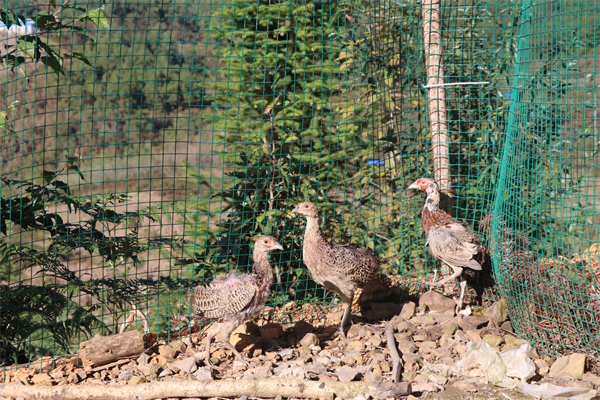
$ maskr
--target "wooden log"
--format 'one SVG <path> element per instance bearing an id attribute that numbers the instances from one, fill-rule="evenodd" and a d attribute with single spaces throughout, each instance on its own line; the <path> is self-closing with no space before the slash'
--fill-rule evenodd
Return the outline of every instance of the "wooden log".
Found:
<path id="1" fill-rule="evenodd" d="M 93 400 L 100 399 L 134 399 L 138 400 L 164 398 L 200 398 L 215 397 L 238 398 L 242 396 L 261 398 L 310 398 L 314 399 L 353 398 L 360 395 L 378 400 L 407 396 L 411 391 L 411 383 L 403 382 L 398 383 L 380 382 L 326 382 L 291 379 L 265 378 L 266 379 L 218 380 L 187 380 L 154 382 L 129 386 L 91 384 L 87 385 L 41 386 L 28 386 L 20 384 L 0 384 L 0 396 L 6 397 L 30 399 L 42 399 L 49 398 L 66 400 L 81 399 Z"/>
<path id="2" fill-rule="evenodd" d="M 79 356 L 85 366 L 95 367 L 110 363 L 121 359 L 134 356 L 140 354 L 144 351 L 144 343 L 143 334 L 138 331 L 131 331 L 109 336 L 96 336 L 90 340 L 80 343 Z"/>

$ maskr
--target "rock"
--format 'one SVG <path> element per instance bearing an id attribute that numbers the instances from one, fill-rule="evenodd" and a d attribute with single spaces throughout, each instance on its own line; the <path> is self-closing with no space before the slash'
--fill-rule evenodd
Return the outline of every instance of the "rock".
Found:
<path id="1" fill-rule="evenodd" d="M 432 382 L 439 385 L 444 385 L 446 384 L 448 380 L 447 378 L 434 373 L 430 373 L 432 374 L 429 374 L 428 379 Z"/>
<path id="2" fill-rule="evenodd" d="M 80 380 L 80 379 L 79 375 L 74 372 L 70 372 L 68 376 L 67 381 L 68 384 L 75 384 L 79 382 Z"/>
<path id="3" fill-rule="evenodd" d="M 510 321 L 506 321 L 501 325 L 501 329 L 507 332 L 513 333 L 514 331 L 512 327 L 512 325 Z"/>
<path id="4" fill-rule="evenodd" d="M 158 347 L 158 352 L 161 356 L 162 355 L 168 359 L 174 359 L 177 355 L 180 352 L 169 345 L 162 345 Z"/>
<path id="5" fill-rule="evenodd" d="M 176 367 L 181 371 L 185 373 L 193 373 L 197 370 L 197 366 L 196 361 L 194 357 L 189 357 L 175 363 Z"/>
<path id="6" fill-rule="evenodd" d="M 146 376 L 151 376 L 157 374 L 159 369 L 159 365 L 155 363 L 147 363 L 149 364 L 144 364 L 138 365 L 138 370 L 139 368 L 140 372 Z"/>
<path id="7" fill-rule="evenodd" d="M 169 368 L 165 368 L 159 375 L 159 378 L 163 378 L 164 377 L 173 375 L 173 370 L 172 372 Z"/>
<path id="8" fill-rule="evenodd" d="M 436 392 L 440 389 L 433 384 L 426 382 L 422 383 L 417 383 L 413 385 L 412 386 L 412 391 L 415 392 Z"/>
<path id="9" fill-rule="evenodd" d="M 134 376 L 128 381 L 128 385 L 135 385 L 143 383 L 146 383 L 147 381 L 144 377 Z"/>
<path id="10" fill-rule="evenodd" d="M 454 335 L 455 333 L 459 328 L 459 326 L 457 322 L 454 321 L 450 321 L 443 325 L 443 326 L 441 330 L 442 334 L 445 334 Z"/>
<path id="11" fill-rule="evenodd" d="M 439 340 L 439 344 L 440 348 L 446 348 L 450 349 L 458 342 L 452 338 L 451 334 L 446 333 L 441 336 Z"/>
<path id="12" fill-rule="evenodd" d="M 430 339 L 426 333 L 418 333 L 420 334 L 413 335 L 412 339 L 416 342 L 420 342 L 425 341 Z"/>
<path id="13" fill-rule="evenodd" d="M 452 384 L 452 387 L 469 392 L 475 392 L 478 390 L 473 384 L 473 383 L 466 381 L 457 381 Z"/>
<path id="14" fill-rule="evenodd" d="M 501 349 L 502 351 L 514 348 L 520 348 L 521 345 L 529 343 L 527 341 L 513 336 L 511 335 L 506 335 L 504 338 L 505 343 L 502 347 Z"/>
<path id="15" fill-rule="evenodd" d="M 437 324 L 434 318 L 431 314 L 424 314 L 426 315 L 416 316 L 409 320 L 417 326 L 429 326 Z"/>
<path id="16" fill-rule="evenodd" d="M 401 305 L 393 303 L 371 303 L 371 309 L 367 311 L 362 312 L 363 317 L 364 317 L 371 321 L 387 319 L 398 314 L 401 310 Z"/>
<path id="17" fill-rule="evenodd" d="M 151 355 L 145 351 L 141 353 L 142 354 L 138 357 L 137 362 L 138 366 L 141 365 L 145 365 L 150 363 L 151 359 Z"/>
<path id="18" fill-rule="evenodd" d="M 353 381 L 358 378 L 359 372 L 355 369 L 350 367 L 344 366 L 336 369 L 336 373 L 338 377 L 338 379 L 342 382 L 349 382 Z"/>
<path id="19" fill-rule="evenodd" d="M 397 324 L 396 323 L 395 329 L 398 333 L 402 333 L 405 332 L 412 335 L 416 333 L 418 329 L 412 322 L 408 321 L 402 321 Z"/>
<path id="20" fill-rule="evenodd" d="M 424 341 L 419 343 L 418 348 L 419 346 L 419 352 L 423 354 L 429 354 L 433 349 L 437 348 L 437 343 L 434 341 Z"/>
<path id="21" fill-rule="evenodd" d="M 383 377 L 380 373 L 376 373 L 372 371 L 368 371 L 363 377 L 363 380 L 367 382 L 379 382 L 383 381 L 384 378 Z"/>
<path id="22" fill-rule="evenodd" d="M 402 305 L 402 308 L 399 314 L 399 318 L 404 320 L 408 320 L 412 318 L 414 316 L 415 312 L 416 304 L 413 302 L 407 302 Z"/>
<path id="23" fill-rule="evenodd" d="M 288 360 L 294 357 L 294 349 L 288 348 L 289 349 L 285 349 L 278 353 L 282 360 Z"/>
<path id="24" fill-rule="evenodd" d="M 378 335 L 373 335 L 367 342 L 367 346 L 371 346 L 375 348 L 379 348 L 383 346 L 384 344 L 382 337 Z"/>
<path id="25" fill-rule="evenodd" d="M 187 346 L 180 340 L 175 340 L 170 343 L 170 346 L 181 353 L 185 353 L 187 349 Z"/>
<path id="26" fill-rule="evenodd" d="M 417 347 L 415 343 L 411 340 L 405 340 L 398 342 L 397 347 L 399 351 L 403 354 L 415 353 L 417 351 Z"/>
<path id="27" fill-rule="evenodd" d="M 413 381 L 416 377 L 417 376 L 416 372 L 403 372 L 402 375 L 403 380 L 408 382 Z M 410 399 L 410 396 L 409 397 Z"/>
<path id="28" fill-rule="evenodd" d="M 46 373 L 39 373 L 41 374 L 37 374 L 32 377 L 31 382 L 35 385 L 52 385 L 51 380 L 52 379 L 50 375 Z"/>
<path id="29" fill-rule="evenodd" d="M 454 318 L 454 312 L 452 312 L 446 311 L 448 312 L 440 313 L 433 313 L 431 314 L 435 320 L 437 324 L 443 325 Z"/>
<path id="30" fill-rule="evenodd" d="M 499 347 L 502 342 L 502 338 L 495 335 L 489 334 L 488 334 L 483 337 L 482 341 L 488 344 L 492 347 Z"/>
<path id="31" fill-rule="evenodd" d="M 252 371 L 252 376 L 257 379 L 268 378 L 273 376 L 272 365 L 271 363 L 267 363 L 269 364 L 258 366 L 260 367 L 253 368 L 252 370 L 246 371 L 248 372 Z M 246 377 L 246 374 L 243 376 Z"/>
<path id="32" fill-rule="evenodd" d="M 365 345 L 364 342 L 360 341 L 353 341 L 346 343 L 345 349 L 348 350 L 359 350 L 357 351 L 363 350 Z"/>
<path id="33" fill-rule="evenodd" d="M 308 333 L 310 333 L 314 332 L 314 326 L 309 323 L 305 321 L 299 321 L 295 323 L 294 324 L 291 330 L 292 333 L 295 337 L 302 338 Z"/>
<path id="34" fill-rule="evenodd" d="M 202 368 L 198 368 L 196 372 L 193 375 L 194 378 L 198 380 L 213 380 L 214 378 L 211 368 L 203 367 Z"/>
<path id="35" fill-rule="evenodd" d="M 303 347 L 309 347 L 312 345 L 318 346 L 319 344 L 319 339 L 316 334 L 312 333 L 307 333 L 302 339 L 299 344 Z"/>
<path id="36" fill-rule="evenodd" d="M 495 326 L 500 326 L 506 321 L 507 317 L 507 305 L 504 300 L 500 300 L 496 302 L 484 312 L 484 316 Z"/>
<path id="37" fill-rule="evenodd" d="M 541 376 L 546 376 L 548 373 L 550 368 L 548 363 L 543 359 L 535 359 L 533 361 L 536 367 L 537 371 L 537 373 Z"/>
<path id="38" fill-rule="evenodd" d="M 341 322 L 341 319 L 343 315 L 343 312 L 341 311 L 337 312 L 335 312 L 329 313 L 327 315 L 326 320 L 328 324 L 337 325 Z"/>
<path id="39" fill-rule="evenodd" d="M 284 335 L 284 330 L 281 324 L 269 323 L 268 323 L 261 328 L 260 329 L 260 335 L 262 339 L 269 339 L 276 338 L 280 337 Z"/>
<path id="40" fill-rule="evenodd" d="M 463 357 L 466 351 L 466 343 L 459 342 L 454 346 L 453 351 L 461 358 Z"/>
<path id="41" fill-rule="evenodd" d="M 350 338 L 360 338 L 361 336 L 361 326 L 358 324 L 353 324 L 349 329 L 347 333 L 347 337 Z"/>
<path id="42" fill-rule="evenodd" d="M 416 354 L 408 353 L 402 355 L 402 358 L 405 363 L 409 363 L 413 362 L 418 364 L 419 366 L 423 364 L 423 360 L 421 356 L 420 356 Z"/>
<path id="43" fill-rule="evenodd" d="M 299 354 L 305 356 L 310 356 L 312 353 L 311 349 L 308 347 L 301 347 L 299 350 Z"/>
<path id="44" fill-rule="evenodd" d="M 591 373 L 585 373 L 584 375 L 583 373 L 582 379 L 583 381 L 590 382 L 597 387 L 600 386 L 600 377 Z"/>
<path id="45" fill-rule="evenodd" d="M 468 342 L 468 338 L 467 338 L 465 333 L 461 330 L 457 330 L 454 335 L 454 339 L 459 342 L 464 342 L 464 343 Z"/>
<path id="46" fill-rule="evenodd" d="M 462 330 L 466 331 L 479 329 L 485 325 L 489 322 L 488 319 L 479 317 L 472 316 L 468 316 L 460 319 L 458 323 Z"/>
<path id="47" fill-rule="evenodd" d="M 155 363 L 161 367 L 163 367 L 167 365 L 169 361 L 167 359 L 164 355 L 160 355 L 160 354 L 153 358 L 153 363 Z"/>
<path id="48" fill-rule="evenodd" d="M 580 353 L 575 353 L 573 354 L 561 357 L 550 367 L 549 377 L 557 379 L 579 379 L 583 376 L 588 355 Z"/>
<path id="49" fill-rule="evenodd" d="M 465 334 L 468 340 L 468 341 L 475 342 L 481 342 L 482 340 L 480 336 L 478 331 L 472 330 L 470 330 L 465 332 Z"/>
<path id="50" fill-rule="evenodd" d="M 76 368 L 74 372 L 78 375 L 81 380 L 85 380 L 87 377 L 87 373 L 84 369 L 80 368 L 77 369 Z"/>
<path id="51" fill-rule="evenodd" d="M 422 295 L 419 300 L 419 307 L 425 310 L 442 312 L 449 311 L 455 312 L 456 305 L 455 301 L 437 292 L 430 290 Z"/>
<path id="52" fill-rule="evenodd" d="M 431 350 L 430 354 L 437 359 L 440 359 L 444 357 L 451 357 L 451 349 L 445 347 L 442 347 Z"/>
<path id="53" fill-rule="evenodd" d="M 119 374 L 118 379 L 126 381 L 130 380 L 133 376 L 133 375 L 130 371 L 124 370 L 126 371 L 123 371 Z"/>

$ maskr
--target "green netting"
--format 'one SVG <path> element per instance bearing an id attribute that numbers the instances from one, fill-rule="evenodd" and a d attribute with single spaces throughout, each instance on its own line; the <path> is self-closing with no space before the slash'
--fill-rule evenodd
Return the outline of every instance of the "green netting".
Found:
<path id="1" fill-rule="evenodd" d="M 203 0 L 199 2 L 173 1 L 108 2 L 104 6 L 110 26 L 97 28 L 90 20 L 83 25 L 95 42 L 78 33 L 30 32 L 24 37 L 0 27 L 0 51 L 5 55 L 20 38 L 38 36 L 62 53 L 83 54 L 91 65 L 65 57 L 60 74 L 30 59 L 21 71 L 1 70 L 0 110 L 6 110 L 2 142 L 2 188 L 0 250 L 0 364 L 28 363 L 42 356 L 61 357 L 76 353 L 78 343 L 97 333 L 113 334 L 134 308 L 146 314 L 149 330 L 167 339 L 190 333 L 191 289 L 229 270 L 249 271 L 253 240 L 262 234 L 275 234 L 286 249 L 270 257 L 276 268 L 276 284 L 261 321 L 320 320 L 324 310 L 339 305 L 337 297 L 314 283 L 300 261 L 304 223 L 289 213 L 300 200 L 313 200 L 320 207 L 326 236 L 367 246 L 383 257 L 399 255 L 381 271 L 392 278 L 385 285 L 400 288 L 401 300 L 421 290 L 439 264 L 428 256 L 418 214 L 424 200 L 404 189 L 419 176 L 433 176 L 428 107 L 426 66 L 421 4 L 413 1 L 333 1 Z M 456 215 L 478 229 L 480 220 L 495 209 L 490 239 L 500 293 L 508 300 L 518 332 L 547 352 L 595 345 L 595 274 L 599 266 L 590 249 L 595 240 L 594 182 L 597 132 L 595 72 L 596 3 L 556 1 L 532 5 L 527 2 L 451 0 L 443 2 L 441 27 L 445 78 L 447 83 L 485 82 L 447 87 L 450 167 Z M 80 10 L 16 0 L 5 7 L 33 19 L 49 10 L 64 22 L 82 14 Z M 510 261 L 515 247 L 532 247 L 525 263 Z M 103 3 L 83 0 L 75 5 L 95 9 Z M 129 329 L 143 329 L 138 319 Z"/>

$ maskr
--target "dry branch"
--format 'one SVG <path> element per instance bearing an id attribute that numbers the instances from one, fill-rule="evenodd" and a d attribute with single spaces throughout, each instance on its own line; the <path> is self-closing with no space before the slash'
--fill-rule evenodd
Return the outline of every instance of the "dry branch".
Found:
<path id="1" fill-rule="evenodd" d="M 85 366 L 89 366 L 94 367 L 113 362 L 120 359 L 129 357 L 140 354 L 144 351 L 144 338 L 142 333 L 138 331 L 131 331 L 109 336 L 96 336 L 87 342 L 82 342 L 80 346 L 79 355 Z"/>
<path id="2" fill-rule="evenodd" d="M 422 12 L 424 35 L 424 42 L 427 72 L 428 102 L 429 115 L 431 128 L 431 136 L 434 172 L 434 176 L 441 190 L 452 197 L 449 166 L 449 146 L 448 123 L 443 63 L 442 59 L 441 28 L 440 22 L 441 18 L 440 0 L 422 0 Z"/>
<path id="3" fill-rule="evenodd" d="M 394 326 L 398 320 L 396 316 L 389 321 L 386 330 L 386 339 L 389 352 L 392 359 L 392 363 L 393 367 L 392 372 L 392 382 L 400 382 L 402 369 L 403 365 L 397 347 L 394 335 Z"/>
<path id="4" fill-rule="evenodd" d="M 302 398 L 331 399 L 335 397 L 352 398 L 362 395 L 376 399 L 395 398 L 408 395 L 411 391 L 411 383 L 403 382 L 398 383 L 378 382 L 330 382 L 310 381 L 295 379 L 284 379 L 268 378 L 254 380 L 246 379 L 240 380 L 198 381 L 194 380 L 157 382 L 129 386 L 113 385 L 70 385 L 52 387 L 46 386 L 27 386 L 20 384 L 0 384 L 0 396 L 16 398 L 32 399 L 59 398 L 63 400 L 84 399 L 92 400 L 101 399 L 133 399 L 137 400 L 163 398 L 194 398 L 221 397 L 238 398 L 242 396 L 262 398 Z"/>

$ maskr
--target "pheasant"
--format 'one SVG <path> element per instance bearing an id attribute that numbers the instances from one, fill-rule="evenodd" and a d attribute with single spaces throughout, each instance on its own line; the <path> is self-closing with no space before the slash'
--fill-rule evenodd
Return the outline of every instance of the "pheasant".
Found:
<path id="1" fill-rule="evenodd" d="M 480 239 L 465 222 L 456 220 L 446 212 L 440 209 L 440 191 L 434 180 L 427 178 L 420 178 L 410 185 L 408 189 L 417 189 L 426 191 L 427 197 L 422 214 L 422 224 L 426 234 L 430 252 L 434 258 L 449 266 L 453 270 L 453 274 L 437 282 L 426 282 L 431 286 L 441 286 L 455 278 L 459 280 L 460 294 L 457 303 L 457 312 L 461 310 L 467 282 L 472 283 L 482 271 L 482 266 L 489 257 L 489 252 Z"/>
<path id="2" fill-rule="evenodd" d="M 359 288 L 364 288 L 377 281 L 380 264 L 383 260 L 372 254 L 365 248 L 357 248 L 351 245 L 330 242 L 325 238 L 319 225 L 318 207 L 310 202 L 301 202 L 292 212 L 306 217 L 307 222 L 303 242 L 303 260 L 315 281 L 330 290 L 334 291 L 341 297 L 343 304 L 343 316 L 337 333 L 346 338 L 344 327 L 350 322 L 351 307 L 355 292 Z"/>
<path id="3" fill-rule="evenodd" d="M 208 286 L 199 286 L 194 289 L 194 320 L 220 319 L 221 320 L 209 328 L 207 334 L 205 347 L 206 351 L 205 358 L 207 366 L 213 369 L 219 369 L 210 362 L 210 345 L 213 337 L 217 336 L 235 355 L 239 359 L 247 365 L 247 361 L 235 348 L 229 341 L 232 332 L 245 321 L 256 317 L 264 307 L 266 300 L 270 293 L 270 286 L 273 281 L 273 272 L 269 259 L 269 252 L 276 249 L 283 250 L 282 246 L 271 236 L 262 236 L 255 243 L 253 254 L 254 261 L 253 268 L 256 274 L 232 274 L 214 279 Z"/>

